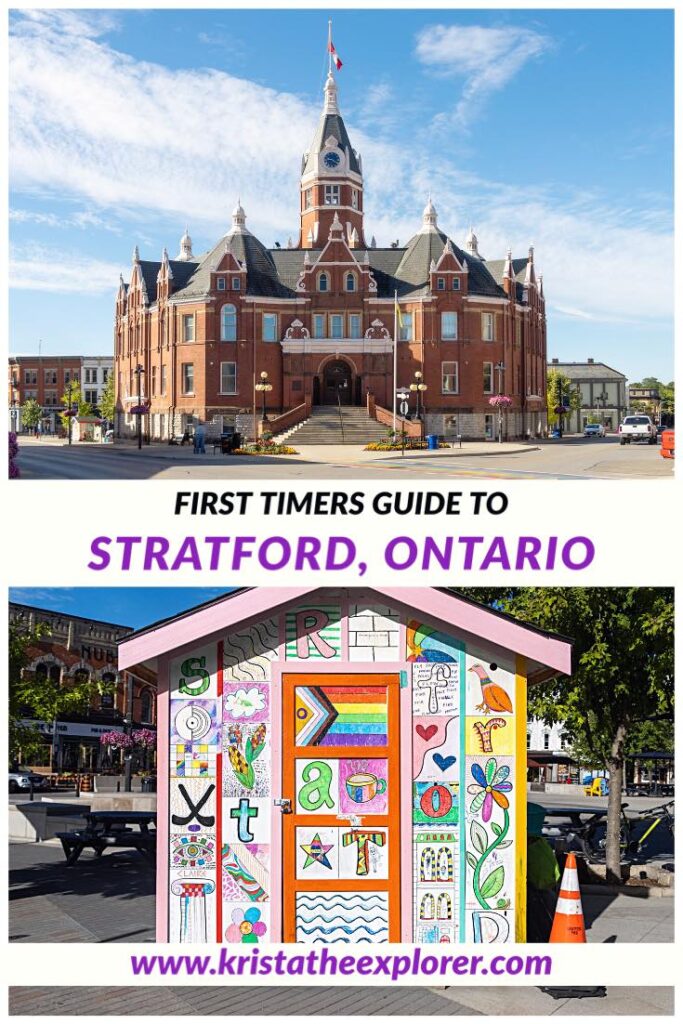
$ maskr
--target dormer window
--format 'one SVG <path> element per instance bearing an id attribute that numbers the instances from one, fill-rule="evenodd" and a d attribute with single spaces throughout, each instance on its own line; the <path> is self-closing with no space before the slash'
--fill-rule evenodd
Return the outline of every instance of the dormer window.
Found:
<path id="1" fill-rule="evenodd" d="M 329 291 L 329 279 L 327 273 L 324 272 L 319 275 L 318 282 L 318 290 L 321 292 L 325 292 Z"/>
<path id="2" fill-rule="evenodd" d="M 354 273 L 347 273 L 345 280 L 345 287 L 347 292 L 354 292 L 356 289 L 356 279 Z"/>
<path id="3" fill-rule="evenodd" d="M 241 287 L 240 278 L 238 277 L 233 277 L 232 280 L 232 290 L 239 291 Z"/>
<path id="4" fill-rule="evenodd" d="M 325 185 L 324 190 L 324 201 L 325 205 L 340 205 L 340 185 Z"/>
<path id="5" fill-rule="evenodd" d="M 445 280 L 443 277 L 439 277 L 438 279 L 437 277 L 437 290 L 441 291 L 445 290 Z"/>
<path id="6" fill-rule="evenodd" d="M 221 290 L 221 291 L 225 290 L 226 286 L 226 281 L 224 277 L 218 277 L 217 280 L 217 290 Z"/>

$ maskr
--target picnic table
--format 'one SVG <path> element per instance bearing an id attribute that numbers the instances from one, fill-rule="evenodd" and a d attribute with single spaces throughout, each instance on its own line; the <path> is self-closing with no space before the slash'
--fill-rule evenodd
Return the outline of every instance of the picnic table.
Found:
<path id="1" fill-rule="evenodd" d="M 606 816 L 607 810 L 584 806 L 580 807 L 575 806 L 573 807 L 544 807 L 546 820 L 551 818 L 560 819 L 568 819 L 574 828 L 580 829 L 589 823 L 593 824 Z M 585 822 L 583 816 L 587 816 Z"/>
<path id="2" fill-rule="evenodd" d="M 87 848 L 93 849 L 96 857 L 101 857 L 105 849 L 112 847 L 136 849 L 150 866 L 154 866 L 156 858 L 156 829 L 149 827 L 156 824 L 156 811 L 101 811 L 95 810 L 83 815 L 86 822 L 85 827 L 69 832 L 57 833 L 65 854 L 67 866 L 73 866 L 78 860 L 82 852 Z"/>

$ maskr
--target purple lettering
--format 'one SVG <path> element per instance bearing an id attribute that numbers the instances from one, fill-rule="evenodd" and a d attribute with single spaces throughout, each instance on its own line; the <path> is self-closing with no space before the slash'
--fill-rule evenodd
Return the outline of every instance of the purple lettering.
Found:
<path id="1" fill-rule="evenodd" d="M 145 549 L 145 553 L 143 569 L 147 571 L 151 570 L 154 562 L 159 570 L 167 570 L 168 566 L 164 556 L 168 553 L 169 543 L 166 538 L 158 536 L 159 537 L 148 537 Z"/>
<path id="2" fill-rule="evenodd" d="M 579 536 L 571 539 L 564 544 L 561 555 L 563 564 L 568 568 L 575 570 L 585 569 L 593 560 L 595 555 L 595 549 L 593 543 L 589 538 Z M 572 549 L 576 546 L 583 546 L 585 553 L 581 561 L 572 561 Z"/>
<path id="3" fill-rule="evenodd" d="M 111 558 L 109 552 L 105 549 L 111 542 L 111 538 L 105 536 L 101 536 L 94 539 L 91 544 L 91 553 L 95 556 L 100 559 L 99 563 L 92 561 L 88 562 L 88 568 L 98 571 L 105 569 L 109 566 Z"/>

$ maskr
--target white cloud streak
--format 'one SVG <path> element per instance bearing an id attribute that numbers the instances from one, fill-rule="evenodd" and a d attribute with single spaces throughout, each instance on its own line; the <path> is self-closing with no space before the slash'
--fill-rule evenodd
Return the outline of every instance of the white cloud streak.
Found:
<path id="1" fill-rule="evenodd" d="M 230 211 L 240 194 L 252 229 L 267 244 L 297 233 L 300 157 L 312 136 L 321 105 L 212 69 L 175 71 L 119 53 L 98 36 L 102 22 L 43 13 L 17 19 L 11 46 L 11 181 L 16 192 L 48 196 L 79 203 L 109 225 L 127 228 L 131 245 L 146 234 L 158 237 L 159 222 L 178 224 L 178 235 L 164 240 L 171 251 L 187 222 L 194 237 L 203 234 L 213 243 L 230 225 Z M 536 247 L 537 268 L 544 273 L 548 306 L 564 317 L 620 324 L 631 311 L 642 321 L 671 318 L 673 297 L 670 210 L 656 197 L 647 197 L 630 211 L 612 208 L 602 195 L 490 181 L 459 169 L 455 157 L 406 156 L 401 141 L 384 142 L 348 123 L 353 143 L 362 152 L 366 187 L 366 231 L 384 245 L 398 238 L 404 243 L 420 226 L 420 214 L 430 190 L 438 208 L 440 225 L 461 244 L 471 221 L 485 256 L 500 259 L 511 244 L 516 255 L 525 255 L 531 241 Z M 469 36 L 471 51 L 445 29 L 420 43 L 425 64 L 444 72 L 461 50 L 466 83 L 480 67 L 488 95 L 547 45 L 542 36 L 505 29 L 505 42 L 492 35 Z M 13 287 L 111 292 L 118 280 L 119 266 L 35 248 L 16 253 Z M 158 258 L 159 253 L 142 249 L 143 258 Z M 498 53 L 503 70 L 491 67 Z"/>
<path id="2" fill-rule="evenodd" d="M 434 25 L 424 28 L 418 35 L 416 41 L 416 57 L 426 68 L 443 77 L 464 79 L 461 96 L 452 115 L 440 115 L 436 123 L 450 120 L 464 129 L 476 118 L 487 98 L 505 87 L 530 60 L 540 57 L 551 47 L 551 39 L 532 30 L 510 26 L 493 27 L 457 25 Z"/>

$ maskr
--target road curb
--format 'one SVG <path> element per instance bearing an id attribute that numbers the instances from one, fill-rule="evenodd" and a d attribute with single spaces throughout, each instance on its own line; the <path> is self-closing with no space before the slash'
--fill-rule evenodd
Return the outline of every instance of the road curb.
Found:
<path id="1" fill-rule="evenodd" d="M 639 899 L 656 898 L 673 898 L 675 894 L 675 885 L 658 887 L 642 886 L 603 885 L 588 883 L 581 885 L 581 893 L 591 895 L 622 895 Z"/>

